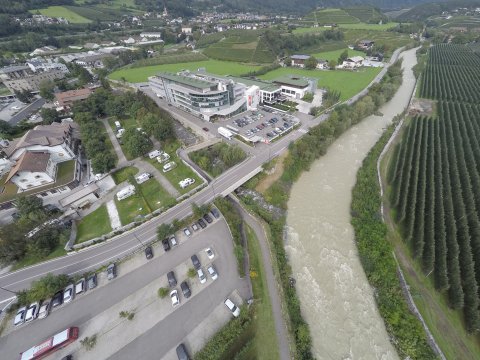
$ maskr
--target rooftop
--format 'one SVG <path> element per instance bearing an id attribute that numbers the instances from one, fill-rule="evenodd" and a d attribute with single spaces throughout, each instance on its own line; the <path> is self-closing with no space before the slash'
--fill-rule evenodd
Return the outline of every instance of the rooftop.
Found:
<path id="1" fill-rule="evenodd" d="M 156 75 L 159 77 L 164 78 L 171 81 L 183 84 L 189 86 L 197 88 L 206 89 L 210 88 L 216 84 L 207 81 L 198 79 L 190 76 L 180 75 L 172 73 L 163 72 Z"/>
<path id="2" fill-rule="evenodd" d="M 306 55 L 296 54 L 297 55 L 292 55 L 290 58 L 294 60 L 306 60 L 310 58 L 310 55 Z"/>
<path id="3" fill-rule="evenodd" d="M 23 65 L 18 65 L 14 66 L 10 66 L 4 67 L 0 69 L 0 73 L 4 73 L 5 74 L 18 71 L 28 70 L 31 69 L 27 66 Z"/>
<path id="4" fill-rule="evenodd" d="M 269 92 L 275 91 L 279 89 L 279 86 L 271 82 L 254 79 L 249 78 L 237 77 L 229 76 L 228 78 L 233 80 L 234 82 L 243 84 L 247 86 L 258 86 L 261 90 Z"/>
<path id="5" fill-rule="evenodd" d="M 310 84 L 309 83 L 306 79 L 294 76 L 283 76 L 273 80 L 274 83 L 276 83 L 293 86 L 294 87 L 302 87 L 302 88 L 306 87 Z"/>
<path id="6" fill-rule="evenodd" d="M 47 152 L 34 152 L 26 151 L 18 160 L 16 164 L 12 169 L 9 174 L 5 182 L 7 182 L 16 174 L 21 171 L 40 172 L 45 171 L 47 167 L 48 162 L 50 158 L 50 154 Z"/>
<path id="7" fill-rule="evenodd" d="M 56 98 L 59 102 L 63 102 L 67 99 L 71 100 L 71 98 L 82 98 L 82 99 L 87 97 L 93 92 L 91 89 L 87 88 L 82 88 L 84 89 L 72 90 L 54 94 Z"/>

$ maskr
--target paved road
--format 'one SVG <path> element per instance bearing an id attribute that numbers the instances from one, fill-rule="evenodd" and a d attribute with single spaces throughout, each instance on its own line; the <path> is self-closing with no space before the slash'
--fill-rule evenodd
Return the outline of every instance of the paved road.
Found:
<path id="1" fill-rule="evenodd" d="M 108 284 L 75 299 L 72 303 L 55 310 L 46 318 L 22 326 L 8 335 L 0 338 L 1 360 L 17 359 L 19 353 L 40 342 L 50 335 L 62 330 L 68 326 L 81 325 L 169 271 L 179 264 L 189 259 L 192 254 L 202 251 L 205 247 L 212 246 L 216 254 L 214 263 L 220 276 L 217 280 L 169 315 L 157 325 L 146 333 L 145 338 L 156 332 L 158 327 L 162 328 L 162 332 L 156 333 L 157 338 L 147 345 L 142 342 L 143 335 L 127 347 L 137 356 L 121 357 L 127 359 L 157 359 L 179 343 L 177 339 L 181 339 L 194 329 L 204 318 L 211 311 L 211 307 L 220 304 L 227 295 L 236 289 L 240 289 L 242 296 L 248 297 L 250 295 L 244 292 L 246 280 L 239 279 L 236 271 L 232 240 L 224 241 L 230 238 L 229 231 L 224 220 L 220 220 L 209 226 L 204 230 L 197 233 L 191 238 L 166 254 L 157 249 L 155 258 L 131 272 L 122 276 L 122 265 L 119 266 L 119 277 Z M 138 356 L 139 351 L 144 351 L 146 356 Z M 113 359 L 121 359 L 117 355 Z M 160 339 L 157 334 L 163 334 Z M 137 347 L 137 343 L 143 344 Z"/>
<path id="2" fill-rule="evenodd" d="M 158 226 L 163 223 L 169 223 L 176 219 L 181 219 L 191 214 L 191 205 L 194 201 L 198 206 L 210 202 L 216 197 L 228 193 L 249 179 L 249 174 L 255 174 L 260 167 L 287 148 L 289 143 L 301 137 L 312 127 L 327 119 L 329 115 L 324 114 L 319 117 L 309 121 L 302 122 L 301 126 L 270 145 L 261 144 L 251 149 L 251 155 L 248 160 L 226 172 L 214 180 L 205 188 L 159 216 L 143 224 L 134 231 L 140 238 L 153 239 Z M 113 240 L 75 254 L 66 256 L 0 276 L 0 287 L 12 291 L 18 291 L 29 287 L 32 281 L 50 272 L 55 274 L 64 273 L 72 275 L 94 269 L 108 262 L 131 252 L 138 248 L 139 244 L 130 231 L 117 237 Z M 12 293 L 0 288 L 0 304 L 12 297 Z M 392 57 L 392 63 L 398 56 L 398 49 Z M 381 71 L 385 73 L 386 69 Z"/>

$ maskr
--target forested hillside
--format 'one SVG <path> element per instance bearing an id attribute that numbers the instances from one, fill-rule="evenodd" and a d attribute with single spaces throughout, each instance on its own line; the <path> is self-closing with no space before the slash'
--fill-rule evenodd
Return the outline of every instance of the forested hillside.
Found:
<path id="1" fill-rule="evenodd" d="M 424 20 L 429 17 L 435 15 L 440 15 L 443 11 L 447 11 L 452 10 L 459 8 L 470 8 L 480 6 L 480 0 L 452 0 L 444 2 L 431 2 L 417 5 L 412 8 L 408 11 L 402 14 L 395 19 L 399 20 L 408 21 Z"/>
<path id="2" fill-rule="evenodd" d="M 437 116 L 417 116 L 412 119 L 397 150 L 396 158 L 388 179 L 392 187 L 391 203 L 395 209 L 395 217 L 403 233 L 403 237 L 410 247 L 414 258 L 421 263 L 425 274 L 432 274 L 436 290 L 446 293 L 451 309 L 463 309 L 466 329 L 471 333 L 480 333 L 479 293 L 478 288 L 480 281 L 480 141 L 480 126 L 478 120 L 480 116 L 480 58 L 466 45 L 441 44 L 429 49 L 427 65 L 421 76 L 420 96 L 437 101 Z"/>

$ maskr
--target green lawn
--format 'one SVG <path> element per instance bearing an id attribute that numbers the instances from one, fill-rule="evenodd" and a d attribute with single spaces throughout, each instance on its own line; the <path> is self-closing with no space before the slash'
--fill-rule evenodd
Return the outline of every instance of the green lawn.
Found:
<path id="1" fill-rule="evenodd" d="M 252 229 L 246 225 L 246 232 L 248 243 L 248 249 L 250 264 L 250 273 L 253 293 L 255 300 L 255 318 L 254 322 L 255 328 L 255 336 L 253 340 L 254 344 L 252 350 L 256 353 L 253 358 L 267 360 L 274 360 L 279 358 L 278 348 L 278 344 L 272 312 L 271 302 L 269 297 L 267 281 L 264 272 L 264 266 L 261 253 L 260 245 L 256 236 Z"/>
<path id="2" fill-rule="evenodd" d="M 97 209 L 83 218 L 77 225 L 77 230 L 76 243 L 80 243 L 100 236 L 108 233 L 112 231 L 106 205 L 103 205 Z"/>
<path id="3" fill-rule="evenodd" d="M 72 23 L 89 23 L 92 21 L 62 6 L 50 6 L 50 7 L 38 10 L 42 15 L 53 17 L 62 17 Z M 32 9 L 32 13 L 36 13 L 37 10 L 33 10 Z"/>
<path id="4" fill-rule="evenodd" d="M 113 173 L 112 176 L 113 179 L 117 185 L 127 180 L 132 176 L 136 175 L 139 171 L 139 169 L 135 167 L 131 166 L 132 167 L 126 167 L 118 170 Z"/>
<path id="5" fill-rule="evenodd" d="M 144 183 L 139 186 L 139 188 L 143 197 L 152 211 L 162 207 L 168 207 L 175 204 L 175 199 L 160 185 L 156 179 L 150 179 Z"/>
<path id="6" fill-rule="evenodd" d="M 158 169 L 180 193 L 180 194 L 184 194 L 191 190 L 197 186 L 201 184 L 201 179 L 188 166 L 183 163 L 176 153 L 176 150 L 180 147 L 180 143 L 177 141 L 166 144 L 162 150 L 170 155 L 170 161 L 174 161 L 177 166 L 172 170 L 163 174 L 163 165 L 167 163 L 161 164 L 155 159 L 148 159 L 148 161 Z M 187 187 L 188 188 L 183 189 L 179 186 L 179 182 L 186 178 L 191 178 L 195 180 L 194 184 Z"/>
<path id="7" fill-rule="evenodd" d="M 120 201 L 115 197 L 115 201 L 122 225 L 128 224 L 138 219 L 142 216 L 146 215 L 150 212 L 148 206 L 148 205 L 142 195 L 137 192 L 136 194 L 129 197 Z"/>
<path id="8" fill-rule="evenodd" d="M 127 82 L 145 82 L 149 76 L 152 76 L 162 71 L 173 72 L 177 72 L 186 69 L 194 71 L 204 66 L 208 72 L 219 75 L 232 75 L 236 76 L 253 71 L 259 68 L 259 66 L 249 65 L 226 61 L 214 60 L 211 59 L 203 61 L 160 65 L 135 68 L 127 68 L 116 71 L 109 75 L 109 78 L 116 80 L 120 80 L 124 77 Z"/>
<path id="9" fill-rule="evenodd" d="M 360 56 L 364 57 L 367 55 L 363 52 L 349 49 L 350 48 L 344 48 L 346 49 L 341 49 L 323 52 L 313 54 L 311 54 L 317 58 L 326 60 L 328 61 L 333 60 L 337 61 L 341 54 L 346 50 L 348 51 L 348 56 L 351 57 L 356 56 Z"/>
<path id="10" fill-rule="evenodd" d="M 336 70 L 331 71 L 313 70 L 307 70 L 289 67 L 287 68 L 279 68 L 261 76 L 262 79 L 271 80 L 283 76 L 292 74 L 319 79 L 318 80 L 318 88 L 327 88 L 331 90 L 336 90 L 341 92 L 341 100 L 346 100 L 358 93 L 368 85 L 381 70 L 380 68 L 362 68 L 358 71 Z"/>

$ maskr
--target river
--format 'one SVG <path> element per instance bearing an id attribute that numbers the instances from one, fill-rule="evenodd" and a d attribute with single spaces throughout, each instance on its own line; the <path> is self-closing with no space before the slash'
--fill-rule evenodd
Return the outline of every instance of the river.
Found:
<path id="1" fill-rule="evenodd" d="M 401 113 L 408 104 L 415 85 L 415 80 L 411 69 L 416 63 L 415 48 L 402 53 L 404 71 L 402 84 L 393 99 L 379 110 L 384 116 L 370 116 L 344 133 L 339 139 L 332 144 L 327 154 L 315 162 L 309 171 L 304 173 L 293 186 L 288 204 L 288 236 L 286 248 L 293 271 L 294 276 L 297 280 L 296 286 L 303 314 L 310 327 L 313 343 L 313 353 L 319 359 L 369 359 L 398 359 L 395 349 L 391 344 L 382 319 L 376 307 L 372 289 L 368 282 L 359 259 L 350 218 L 351 191 L 355 183 L 357 170 L 370 149 L 377 141 L 385 128 L 397 114 Z"/>

